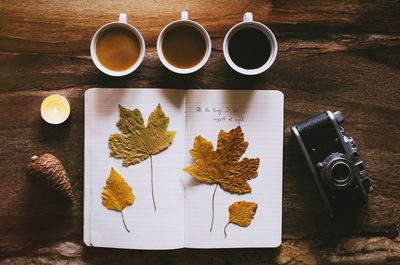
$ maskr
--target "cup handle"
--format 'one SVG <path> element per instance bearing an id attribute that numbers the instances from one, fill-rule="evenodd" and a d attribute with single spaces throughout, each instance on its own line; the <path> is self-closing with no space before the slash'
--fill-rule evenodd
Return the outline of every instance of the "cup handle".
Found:
<path id="1" fill-rule="evenodd" d="M 119 18 L 119 22 L 123 23 L 127 23 L 127 17 L 126 13 L 120 13 Z"/>
<path id="2" fill-rule="evenodd" d="M 253 16 L 251 12 L 246 12 L 243 17 L 243 22 L 253 21 Z"/>
<path id="3" fill-rule="evenodd" d="M 188 20 L 188 12 L 186 11 L 182 11 L 181 14 L 181 20 Z"/>

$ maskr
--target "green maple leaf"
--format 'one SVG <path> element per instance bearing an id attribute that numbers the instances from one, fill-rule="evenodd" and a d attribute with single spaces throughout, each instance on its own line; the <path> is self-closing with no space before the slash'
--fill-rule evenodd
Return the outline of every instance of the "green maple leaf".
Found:
<path id="1" fill-rule="evenodd" d="M 169 147 L 175 137 L 176 131 L 166 131 L 169 124 L 169 118 L 165 116 L 160 104 L 158 104 L 156 108 L 149 116 L 146 127 L 141 113 L 138 109 L 130 110 L 119 104 L 120 120 L 115 124 L 123 134 L 114 134 L 109 137 L 109 141 L 110 155 L 116 158 L 123 158 L 122 165 L 126 167 L 140 163 L 150 157 L 151 163 L 151 178 L 152 194 L 154 209 L 156 209 L 156 205 L 154 196 L 153 181 L 153 168 L 152 155 L 154 155 Z"/>

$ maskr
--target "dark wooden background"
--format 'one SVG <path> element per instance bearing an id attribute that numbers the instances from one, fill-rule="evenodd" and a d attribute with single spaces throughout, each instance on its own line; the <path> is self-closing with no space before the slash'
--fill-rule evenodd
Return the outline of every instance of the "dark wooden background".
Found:
<path id="1" fill-rule="evenodd" d="M 388 1 L 305 1 L 210 1 L 61 1 L 5 0 L 0 3 L 0 264 L 271 264 L 400 264 L 400 178 L 400 1 Z M 283 245 L 276 249 L 204 250 L 143 251 L 88 248 L 82 244 L 84 91 L 92 87 L 129 87 L 278 89 L 285 94 L 283 219 Z M 340 111 L 344 114 L 346 134 L 354 138 L 363 158 L 375 189 L 367 206 L 330 221 L 324 214 L 320 200 L 303 160 L 289 131 L 291 125 L 327 109 Z M 89 49 L 90 40 L 97 28 L 108 22 L 117 20 L 119 12 L 126 12 L 129 20 L 143 35 L 147 45 L 145 59 L 136 72 L 124 78 L 108 77 L 96 69 L 90 58 Z M 245 11 L 253 11 L 254 18 L 270 27 L 277 37 L 279 52 L 273 67 L 261 75 L 247 77 L 233 72 L 224 61 L 222 50 L 223 37 L 230 27 L 240 22 Z M 191 75 L 176 75 L 165 69 L 158 59 L 155 44 L 158 34 L 166 24 L 179 18 L 181 10 L 188 10 L 190 18 L 199 22 L 209 31 L 213 46 L 211 57 L 203 69 Z M 77 204 L 69 210 L 46 198 L 26 180 L 24 171 L 31 155 L 51 152 L 61 160 L 70 176 Z M 61 126 L 50 126 L 41 121 L 39 109 L 42 99 L 53 92 L 65 95 L 71 103 L 71 118 Z"/>

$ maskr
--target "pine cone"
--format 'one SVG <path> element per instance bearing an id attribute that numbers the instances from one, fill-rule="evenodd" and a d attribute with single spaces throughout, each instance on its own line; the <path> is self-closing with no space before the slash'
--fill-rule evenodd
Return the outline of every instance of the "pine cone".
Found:
<path id="1" fill-rule="evenodd" d="M 73 203 L 74 200 L 72 194 L 72 190 L 71 186 L 70 181 L 64 168 L 60 161 L 52 154 L 46 153 L 39 157 L 35 155 L 31 158 L 32 162 L 27 166 L 26 172 L 27 178 L 31 181 L 35 183 L 39 182 L 44 184 L 51 189 L 56 191 L 64 196 L 69 202 Z"/>

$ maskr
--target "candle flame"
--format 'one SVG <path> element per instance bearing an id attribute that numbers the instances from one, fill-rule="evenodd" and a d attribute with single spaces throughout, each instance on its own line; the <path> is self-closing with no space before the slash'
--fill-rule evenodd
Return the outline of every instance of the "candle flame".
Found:
<path id="1" fill-rule="evenodd" d="M 55 94 L 55 95 L 48 96 L 48 97 L 43 100 L 41 107 L 41 115 L 43 119 L 52 124 L 58 124 L 64 122 L 68 117 L 70 113 L 70 107 L 68 102 L 66 98 L 60 95 Z"/>

